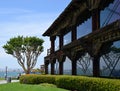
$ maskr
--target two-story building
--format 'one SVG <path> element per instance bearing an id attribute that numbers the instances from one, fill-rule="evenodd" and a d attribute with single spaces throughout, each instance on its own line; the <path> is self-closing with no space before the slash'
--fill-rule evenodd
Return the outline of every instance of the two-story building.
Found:
<path id="1" fill-rule="evenodd" d="M 72 0 L 71 2 L 60 15 L 47 30 L 43 35 L 43 36 L 47 36 L 50 37 L 51 45 L 50 51 L 49 49 L 44 61 L 45 65 L 45 73 L 48 74 L 48 65 L 52 66 L 51 67 L 51 74 L 55 74 L 55 67 L 56 59 L 58 60 L 59 64 L 59 74 L 63 74 L 63 70 L 64 70 L 63 66 L 66 58 L 67 56 L 71 61 L 72 75 L 76 75 L 77 65 L 77 60 L 79 59 L 87 53 L 88 54 L 89 54 L 92 59 L 93 76 L 100 76 L 100 59 L 103 54 L 107 53 L 107 52 L 112 44 L 116 41 L 120 41 L 120 0 Z"/>

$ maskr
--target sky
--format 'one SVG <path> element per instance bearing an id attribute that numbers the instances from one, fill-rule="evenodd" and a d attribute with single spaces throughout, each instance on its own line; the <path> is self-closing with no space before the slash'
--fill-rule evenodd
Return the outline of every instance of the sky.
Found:
<path id="1" fill-rule="evenodd" d="M 41 64 L 44 64 L 44 58 L 47 54 L 47 49 L 51 48 L 50 47 L 50 42 L 48 37 L 43 37 L 42 35 L 50 26 L 54 21 L 64 10 L 70 2 L 72 0 L 0 0 L 0 69 L 4 69 L 6 66 L 13 69 L 18 68 L 18 69 L 21 68 L 18 64 L 16 58 L 15 58 L 11 55 L 6 54 L 2 46 L 5 45 L 10 38 L 17 37 L 18 35 L 29 36 L 35 36 L 44 39 L 44 41 L 45 41 L 43 45 L 44 47 L 44 52 L 39 56 L 38 61 L 35 67 L 35 68 L 39 68 Z"/>

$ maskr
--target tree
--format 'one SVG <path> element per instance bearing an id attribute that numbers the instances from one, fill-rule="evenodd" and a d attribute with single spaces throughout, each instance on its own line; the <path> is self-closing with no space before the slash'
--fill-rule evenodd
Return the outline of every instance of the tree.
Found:
<path id="1" fill-rule="evenodd" d="M 20 36 L 12 38 L 8 41 L 7 42 L 3 47 L 5 49 L 6 53 L 11 55 L 16 58 L 17 58 L 17 60 L 19 64 L 23 69 L 26 74 L 29 74 L 31 70 L 32 69 L 33 69 L 36 64 L 38 56 L 43 52 L 43 44 L 44 40 L 36 37 L 27 37 Z"/>
<path id="2" fill-rule="evenodd" d="M 112 76 L 112 74 L 115 69 L 116 65 L 119 63 L 120 59 L 120 48 L 115 47 L 117 46 L 113 46 L 111 47 L 110 48 L 110 52 L 103 55 L 102 56 L 103 61 L 105 62 L 106 66 L 104 66 L 103 71 L 108 70 L 111 72 L 109 74 L 108 72 L 109 76 Z"/>
<path id="3" fill-rule="evenodd" d="M 38 73 L 44 74 L 44 70 L 37 68 L 35 69 L 30 70 L 33 72 L 31 73 L 35 73 L 33 74 Z"/>
<path id="4" fill-rule="evenodd" d="M 82 70 L 84 74 L 86 74 L 89 68 L 91 59 L 90 55 L 87 53 L 84 54 L 84 55 L 79 58 L 77 63 L 78 67 Z"/>

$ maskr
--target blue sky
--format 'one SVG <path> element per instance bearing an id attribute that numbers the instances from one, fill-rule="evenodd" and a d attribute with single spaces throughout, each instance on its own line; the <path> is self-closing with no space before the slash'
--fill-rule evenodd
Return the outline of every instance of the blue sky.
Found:
<path id="1" fill-rule="evenodd" d="M 72 0 L 0 0 L 0 69 L 4 69 L 7 65 L 8 68 L 21 68 L 18 64 L 16 58 L 13 57 L 13 56 L 6 54 L 3 48 L 1 47 L 11 38 L 19 35 L 28 36 L 36 36 L 44 39 L 45 40 L 44 47 L 45 45 L 44 51 L 40 56 L 37 63 L 36 68 L 39 68 L 39 65 L 44 63 L 44 57 L 46 56 L 47 52 L 46 50 L 50 47 L 50 43 L 48 38 L 47 37 L 43 37 L 42 35 L 54 21 L 61 13 L 70 2 Z"/>

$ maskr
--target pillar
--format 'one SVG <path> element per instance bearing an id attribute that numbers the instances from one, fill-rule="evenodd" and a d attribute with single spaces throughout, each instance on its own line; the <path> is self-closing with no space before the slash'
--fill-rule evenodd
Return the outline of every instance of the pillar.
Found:
<path id="1" fill-rule="evenodd" d="M 49 63 L 45 63 L 45 74 L 48 74 L 48 67 Z"/>
<path id="2" fill-rule="evenodd" d="M 51 74 L 54 75 L 55 71 L 55 65 L 56 59 L 52 59 L 54 60 L 50 60 L 52 61 L 51 64 Z"/>
<path id="3" fill-rule="evenodd" d="M 74 26 L 70 29 L 72 29 L 72 41 L 76 40 L 77 38 L 77 34 L 76 33 L 77 31 L 75 26 Z"/>
<path id="4" fill-rule="evenodd" d="M 62 75 L 63 73 L 63 61 L 61 62 L 59 62 L 59 74 Z"/>
<path id="5" fill-rule="evenodd" d="M 93 32 L 99 29 L 100 27 L 100 10 L 98 9 L 93 9 L 92 12 L 92 32 Z M 93 56 L 93 76 L 98 77 L 100 76 L 100 57 L 98 55 L 100 54 L 95 54 L 97 55 Z M 92 45 L 93 47 L 98 45 L 95 44 Z M 94 51 L 93 49 L 92 51 Z M 98 53 L 99 53 L 99 52 L 98 51 Z"/>
<path id="6" fill-rule="evenodd" d="M 100 13 L 99 9 L 93 9 L 92 12 L 92 32 L 93 32 L 100 28 Z"/>
<path id="7" fill-rule="evenodd" d="M 72 75 L 77 75 L 77 62 L 74 58 L 72 61 Z"/>
<path id="8" fill-rule="evenodd" d="M 63 68 L 64 62 L 66 58 L 64 55 L 60 55 L 58 58 L 59 66 L 59 74 L 62 75 L 63 73 Z"/>
<path id="9" fill-rule="evenodd" d="M 54 70 L 55 66 L 54 68 L 55 64 L 53 63 L 51 63 L 51 74 L 54 74 Z"/>
<path id="10" fill-rule="evenodd" d="M 100 57 L 98 56 L 94 56 L 93 61 L 93 76 L 95 77 L 99 77 L 100 75 Z"/>
<path id="11" fill-rule="evenodd" d="M 55 41 L 56 37 L 55 36 L 51 36 L 53 37 L 50 37 L 51 45 L 51 51 L 50 52 L 51 54 L 54 53 L 55 49 Z"/>
<path id="12" fill-rule="evenodd" d="M 77 62 L 75 58 L 74 57 L 73 55 L 72 60 L 72 75 L 76 75 L 77 73 L 77 68 L 76 70 L 77 66 Z M 72 29 L 72 41 L 76 40 L 77 38 L 77 33 L 76 35 L 77 31 L 75 26 L 73 26 Z"/>
<path id="13" fill-rule="evenodd" d="M 63 45 L 63 35 L 60 35 L 59 38 L 59 45 L 60 51 Z"/>

